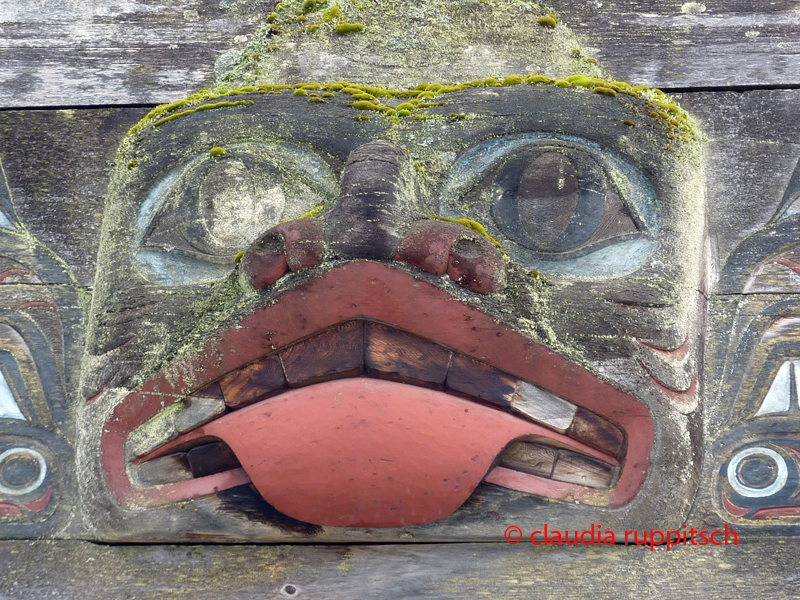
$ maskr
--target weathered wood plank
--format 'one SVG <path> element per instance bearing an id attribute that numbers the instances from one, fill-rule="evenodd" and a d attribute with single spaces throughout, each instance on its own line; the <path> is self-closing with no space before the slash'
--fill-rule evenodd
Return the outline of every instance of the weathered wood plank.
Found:
<path id="1" fill-rule="evenodd" d="M 207 86 L 213 81 L 213 67 L 218 56 L 232 46 L 237 36 L 251 34 L 255 28 L 254 22 L 266 13 L 260 3 L 250 3 L 243 9 L 234 10 L 230 7 L 241 3 L 198 0 L 186 3 L 129 1 L 122 3 L 102 0 L 86 5 L 63 2 L 18 7 L 6 1 L 0 7 L 0 106 L 13 107 L 36 106 L 71 106 L 166 102 L 183 97 Z"/>
<path id="2" fill-rule="evenodd" d="M 104 0 L 87 6 L 65 3 L 48 4 L 48 9 L 20 8 L 8 2 L 0 7 L 0 107 L 105 105 L 115 103 L 161 103 L 177 100 L 212 83 L 214 62 L 242 36 L 252 36 L 275 2 L 220 2 L 205 0 L 181 3 L 131 1 L 122 4 Z M 586 43 L 586 55 L 594 57 L 616 78 L 657 87 L 762 86 L 800 85 L 800 16 L 791 0 L 766 3 L 738 0 L 716 5 L 691 2 L 647 0 L 622 0 L 602 3 L 577 0 L 561 0 L 551 3 L 563 23 L 578 33 Z"/>
<path id="3" fill-rule="evenodd" d="M 370 546 L 105 546 L 79 542 L 0 542 L 0 597 L 16 600 L 45 597 L 60 600 L 170 599 L 175 600 L 255 600 L 289 598 L 339 599 L 344 597 L 397 599 L 446 598 L 521 598 L 605 599 L 658 597 L 668 600 L 763 598 L 788 599 L 800 595 L 800 585 L 792 567 L 800 557 L 794 542 L 780 539 L 767 546 L 739 542 L 739 546 L 658 548 L 631 546 L 569 548 L 553 546 L 533 547 L 525 538 L 517 545 L 481 544 Z"/>
<path id="4" fill-rule="evenodd" d="M 563 21 L 584 39 L 589 53 L 618 78 L 653 87 L 717 87 L 772 85 L 783 86 L 800 84 L 800 38 L 796 35 L 800 28 L 800 16 L 793 1 L 759 2 L 748 0 L 734 0 L 721 3 L 648 0 L 628 0 L 605 2 L 585 2 L 581 0 L 561 0 L 552 4 Z"/>
<path id="5" fill-rule="evenodd" d="M 79 284 L 90 286 L 94 278 L 95 262 L 103 214 L 104 196 L 108 183 L 110 169 L 120 142 L 129 128 L 147 113 L 147 109 L 126 109 L 32 111 L 0 111 L 0 156 L 19 218 L 25 226 L 37 239 L 64 259 L 71 268 Z"/>

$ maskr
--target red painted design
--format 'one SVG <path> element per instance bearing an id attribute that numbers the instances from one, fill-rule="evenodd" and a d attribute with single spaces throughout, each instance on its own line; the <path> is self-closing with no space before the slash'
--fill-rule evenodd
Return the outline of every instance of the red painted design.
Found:
<path id="1" fill-rule="evenodd" d="M 16 276 L 24 276 L 33 278 L 36 282 L 41 280 L 32 273 L 21 269 L 11 269 L 0 274 L 0 284 L 5 283 L 5 280 Z"/>
<path id="2" fill-rule="evenodd" d="M 648 344 L 640 340 L 636 340 L 642 347 L 656 354 L 669 362 L 680 362 L 684 360 L 691 349 L 690 338 L 688 334 L 687 335 L 684 342 L 677 348 L 672 350 L 659 348 Z"/>
<path id="3" fill-rule="evenodd" d="M 484 236 L 460 224 L 438 221 L 423 221 L 413 224 L 408 235 L 404 239 L 394 260 L 404 262 L 424 271 L 438 275 L 446 273 L 453 281 L 474 292 L 482 294 L 492 293 L 504 289 L 506 282 L 506 268 L 502 256 L 496 247 Z"/>
<path id="4" fill-rule="evenodd" d="M 793 517 L 800 516 L 800 506 L 795 506 L 793 507 L 778 507 L 762 508 L 755 511 L 750 518 L 753 519 L 767 519 L 783 517 Z"/>
<path id="5" fill-rule="evenodd" d="M 627 451 L 617 485 L 610 491 L 586 490 L 584 498 L 606 506 L 622 506 L 636 496 L 646 476 L 654 433 L 652 418 L 643 404 L 543 346 L 529 340 L 489 316 L 452 298 L 447 292 L 388 266 L 370 262 L 357 262 L 345 264 L 282 294 L 277 301 L 261 307 L 234 327 L 212 338 L 196 355 L 177 361 L 124 399 L 115 409 L 104 427 L 101 444 L 103 468 L 109 488 L 120 503 L 130 507 L 164 504 L 163 488 L 135 488 L 127 478 L 123 447 L 130 432 L 176 401 L 215 382 L 224 375 L 311 334 L 349 320 L 363 318 L 384 322 L 493 365 L 501 365 L 504 371 L 606 417 L 624 429 L 628 438 Z M 272 402 L 285 402 L 284 394 L 231 414 L 231 418 L 250 409 L 261 411 Z M 542 491 L 547 497 L 566 498 L 564 484 L 553 482 L 553 489 Z M 308 484 L 302 481 L 285 483 L 289 488 Z M 208 431 L 217 420 L 193 432 Z M 336 382 L 340 385 L 358 380 L 350 379 Z M 181 483 L 168 486 L 177 491 Z M 472 412 L 475 403 L 465 406 Z"/>
<path id="6" fill-rule="evenodd" d="M 19 516 L 22 514 L 22 510 L 17 506 L 12 504 L 4 503 L 0 503 L 0 516 Z"/>
<path id="7" fill-rule="evenodd" d="M 790 260 L 786 258 L 778 258 L 775 262 L 790 269 L 797 274 L 800 275 L 800 264 L 794 261 Z"/>
<path id="8" fill-rule="evenodd" d="M 698 400 L 698 382 L 696 374 L 693 378 L 691 384 L 687 390 L 683 391 L 675 391 L 668 388 L 661 384 L 647 372 L 651 380 L 658 390 L 665 396 L 671 400 L 676 404 L 686 406 L 691 405 Z M 646 366 L 642 365 L 646 371 Z"/>
<path id="9" fill-rule="evenodd" d="M 263 289 L 271 285 L 290 271 L 296 272 L 316 266 L 321 263 L 325 250 L 324 242 L 325 238 L 322 223 L 315 219 L 299 219 L 294 221 L 283 223 L 271 229 L 247 250 L 242 260 L 242 267 L 252 286 L 257 289 Z"/>
<path id="10" fill-rule="evenodd" d="M 737 517 L 741 517 L 747 514 L 751 510 L 741 508 L 735 505 L 728 500 L 727 495 L 723 492 L 722 496 L 722 500 L 723 506 L 728 513 L 732 515 Z"/>
<path id="11" fill-rule="evenodd" d="M 29 302 L 16 307 L 15 310 L 22 311 L 26 310 L 30 308 L 44 308 L 52 312 L 56 313 L 58 312 L 56 307 L 50 303 L 38 301 Z"/>
<path id="12" fill-rule="evenodd" d="M 32 503 L 27 504 L 23 504 L 23 506 L 32 512 L 38 512 L 44 509 L 49 504 L 52 493 L 52 484 L 48 489 L 46 494 L 40 499 Z"/>

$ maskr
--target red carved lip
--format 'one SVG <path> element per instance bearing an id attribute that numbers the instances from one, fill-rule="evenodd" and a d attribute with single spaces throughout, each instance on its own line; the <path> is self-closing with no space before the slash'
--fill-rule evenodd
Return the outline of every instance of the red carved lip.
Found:
<path id="1" fill-rule="evenodd" d="M 312 497 L 307 511 L 289 515 L 323 525 L 382 527 L 419 524 L 445 517 L 459 507 L 481 480 L 534 494 L 607 507 L 623 506 L 636 496 L 646 476 L 653 439 L 653 423 L 645 405 L 578 366 L 435 287 L 388 266 L 370 262 L 356 262 L 341 266 L 284 293 L 275 303 L 258 309 L 235 327 L 217 335 L 196 354 L 173 364 L 126 397 L 114 410 L 102 433 L 103 468 L 110 490 L 121 504 L 130 507 L 155 506 L 206 494 L 251 481 L 265 498 L 280 510 L 303 503 L 298 498 Z M 326 329 L 364 322 L 388 323 L 397 330 L 451 350 L 459 360 L 471 360 L 478 366 L 499 365 L 504 375 L 571 402 L 588 415 L 594 415 L 624 431 L 625 445 L 615 449 L 592 447 L 566 427 L 561 432 L 511 414 L 506 407 L 477 404 L 440 391 L 363 378 L 343 379 L 295 389 L 228 413 L 163 445 L 135 462 L 145 461 L 188 447 L 194 441 L 211 437 L 226 440 L 244 467 L 173 484 L 141 487 L 130 480 L 126 470 L 132 455 L 124 449 L 130 433 L 170 405 L 218 383 L 224 385 L 244 372 L 262 372 L 269 358 Z M 358 515 L 342 520 L 348 506 L 338 504 L 321 517 L 308 517 L 320 507 L 314 491 L 340 486 L 341 478 L 328 481 L 318 475 L 324 456 L 339 451 L 338 463 L 360 460 L 358 448 L 373 444 L 375 453 L 364 460 L 394 451 L 388 463 L 405 454 L 410 465 L 424 461 L 431 445 L 412 443 L 428 425 L 427 420 L 441 419 L 445 438 L 452 440 L 458 428 L 471 431 L 462 446 L 446 443 L 440 458 L 453 462 L 444 471 L 404 469 L 399 484 L 414 484 L 419 494 L 401 510 L 402 518 Z M 507 443 L 517 440 L 539 441 L 604 461 L 620 471 L 612 489 L 597 489 L 516 470 L 511 463 L 492 467 Z M 446 490 L 429 504 L 426 499 L 426 485 L 444 480 L 468 458 L 479 455 L 479 459 L 458 484 L 458 493 Z M 298 463 L 297 431 L 310 428 L 322 431 L 324 453 Z M 368 433 L 351 436 L 344 442 L 336 436 L 337 426 L 351 422 L 360 409 Z M 362 492 L 360 503 L 374 501 L 391 513 L 394 483 L 373 494 Z M 299 429 L 254 433 L 275 415 L 299 421 Z M 408 418 L 411 433 L 392 442 L 386 441 L 396 432 L 380 425 L 389 421 Z M 354 398 L 364 391 L 369 397 L 342 411 L 330 400 L 332 391 Z M 270 482 L 277 476 L 297 480 L 282 497 Z M 283 471 L 273 469 L 282 443 L 290 448 L 282 462 L 297 464 Z M 349 467 L 345 479 L 363 466 Z M 261 441 L 273 435 L 281 444 Z M 477 455 L 468 451 L 483 443 Z M 356 485 L 369 486 L 369 476 Z M 434 417 L 425 417 L 435 405 Z M 407 448 L 424 448 L 415 454 Z M 237 438 L 235 431 L 249 431 Z M 500 431 L 495 437 L 485 432 Z"/>

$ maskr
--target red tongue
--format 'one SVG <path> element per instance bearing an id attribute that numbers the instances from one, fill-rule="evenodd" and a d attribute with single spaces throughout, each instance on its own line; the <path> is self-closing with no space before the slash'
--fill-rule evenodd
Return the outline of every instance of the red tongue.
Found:
<path id="1" fill-rule="evenodd" d="M 202 434 L 215 436 L 228 443 L 263 498 L 283 514 L 311 524 L 342 527 L 395 527 L 425 524 L 447 517 L 464 503 L 486 474 L 496 457 L 512 439 L 526 435 L 562 437 L 508 414 L 433 390 L 375 379 L 353 378 L 326 382 L 296 390 L 230 414 L 203 427 Z"/>

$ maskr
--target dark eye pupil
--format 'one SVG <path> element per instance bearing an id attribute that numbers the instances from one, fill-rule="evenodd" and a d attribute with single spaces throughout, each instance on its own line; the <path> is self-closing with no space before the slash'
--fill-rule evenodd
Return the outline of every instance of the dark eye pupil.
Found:
<path id="1" fill-rule="evenodd" d="M 558 152 L 549 152 L 536 157 L 522 172 L 517 193 L 517 209 L 520 224 L 528 235 L 542 245 L 546 245 L 560 237 L 565 231 L 577 209 L 580 185 L 575 167 L 568 158 Z"/>

